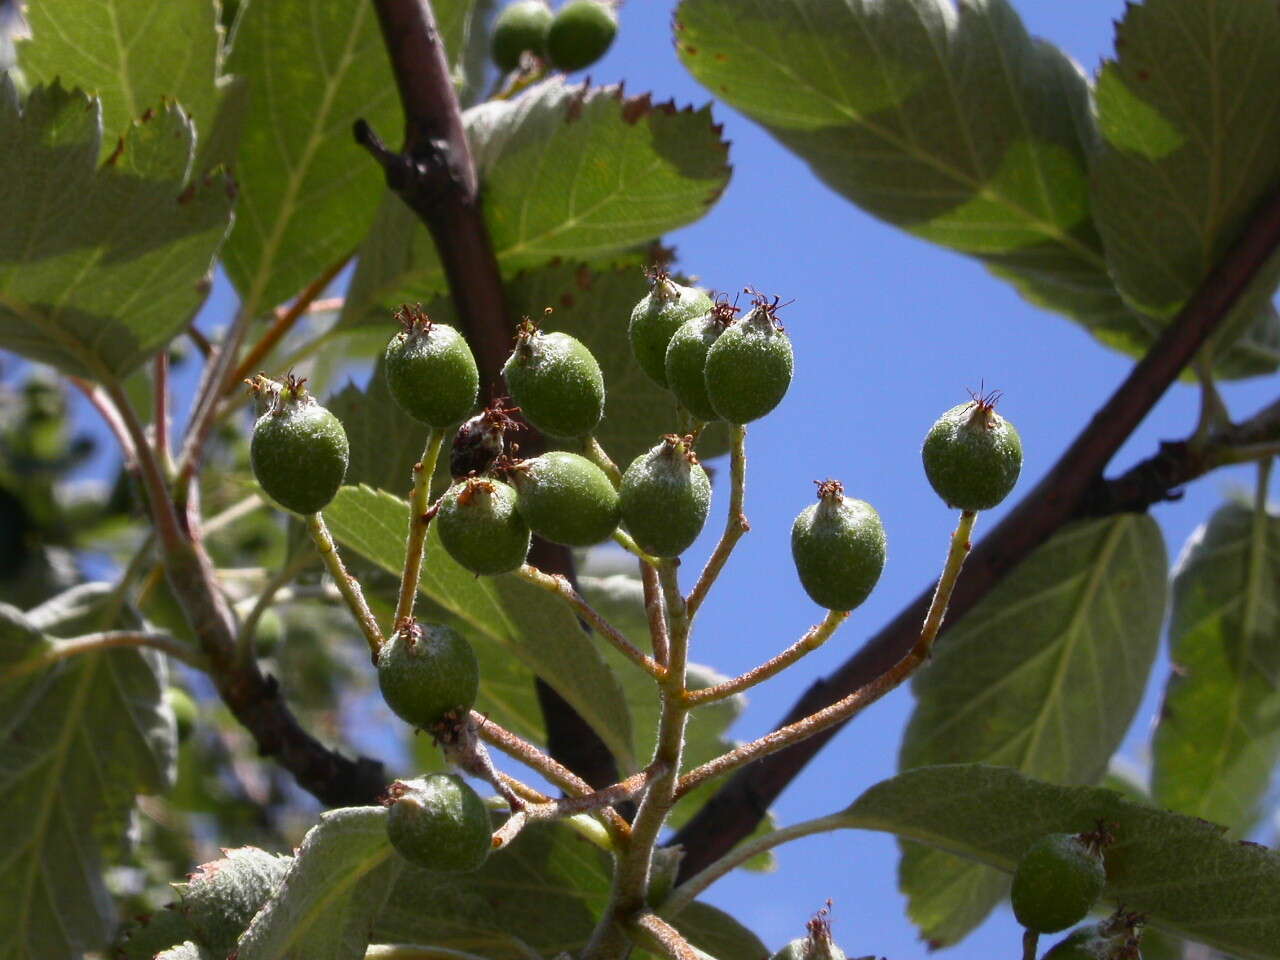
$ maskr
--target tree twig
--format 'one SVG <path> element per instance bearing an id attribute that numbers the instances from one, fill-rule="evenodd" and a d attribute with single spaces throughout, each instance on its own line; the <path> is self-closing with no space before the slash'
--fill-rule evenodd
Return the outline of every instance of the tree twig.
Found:
<path id="1" fill-rule="evenodd" d="M 951 600 L 952 622 L 960 618 L 1036 548 L 1072 519 L 1082 515 L 1088 492 L 1098 483 L 1107 464 L 1226 316 L 1280 244 L 1280 190 L 1260 202 L 1239 239 L 1134 368 L 1039 483 L 975 547 Z M 680 875 L 689 876 L 708 865 L 753 831 L 772 802 L 839 728 L 834 727 L 734 775 L 672 839 L 686 848 Z M 833 674 L 814 683 L 783 718 L 783 726 L 841 699 L 892 668 L 913 645 L 931 595 L 926 591 L 915 599 Z"/>
<path id="2" fill-rule="evenodd" d="M 337 547 L 320 513 L 306 515 L 307 528 L 325 565 L 368 644 L 371 655 L 375 661 L 385 639 L 365 599 L 359 582 L 347 572 Z"/>
<path id="3" fill-rule="evenodd" d="M 745 449 L 745 427 L 741 425 L 731 425 L 732 444 L 731 449 L 731 491 L 726 524 L 721 538 L 707 562 L 687 600 L 689 616 L 693 617 L 728 560 L 734 548 L 743 535 L 750 530 L 750 525 L 743 511 L 744 505 L 746 464 Z"/>
<path id="4" fill-rule="evenodd" d="M 122 647 L 148 647 L 169 655 L 199 670 L 207 670 L 207 663 L 199 652 L 166 634 L 131 631 L 106 631 L 58 641 L 37 655 L 17 662 L 0 676 L 0 683 L 6 683 L 51 665 L 61 660 L 81 654 Z"/>

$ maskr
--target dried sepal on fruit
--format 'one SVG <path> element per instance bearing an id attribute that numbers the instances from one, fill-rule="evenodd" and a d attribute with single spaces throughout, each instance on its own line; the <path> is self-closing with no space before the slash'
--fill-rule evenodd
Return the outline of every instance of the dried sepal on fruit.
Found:
<path id="1" fill-rule="evenodd" d="M 419 307 L 404 305 L 394 315 L 402 328 L 389 340 L 384 357 L 384 368 L 389 390 L 397 405 L 414 418 L 435 428 L 449 427 L 465 418 L 475 406 L 479 384 L 478 369 L 473 354 L 464 337 L 452 327 L 432 321 Z"/>
<path id="2" fill-rule="evenodd" d="M 397 716 L 416 727 L 431 731 L 443 724 L 460 721 L 473 706 L 478 692 L 479 672 L 477 660 L 469 642 L 449 626 L 440 624 L 421 624 L 411 618 L 405 618 L 378 651 L 376 661 L 379 688 L 387 704 Z"/>
<path id="3" fill-rule="evenodd" d="M 513 487 L 497 479 L 472 477 L 453 485 L 441 498 L 435 521 L 442 545 L 457 563 L 476 574 L 493 575 L 510 572 L 521 566 L 529 550 L 531 535 L 528 525 L 517 509 L 517 493 Z"/>
<path id="4" fill-rule="evenodd" d="M 839 481 L 827 480 L 818 484 L 818 502 L 805 508 L 794 520 L 791 537 L 792 555 L 802 586 L 814 602 L 825 608 L 840 611 L 852 610 L 863 602 L 877 583 L 886 561 L 886 536 L 880 517 L 874 508 L 865 501 L 845 496 L 843 486 Z"/>
<path id="5" fill-rule="evenodd" d="M 518 407 L 507 406 L 505 398 L 497 398 L 482 412 L 464 422 L 459 428 L 452 441 L 450 452 L 450 475 L 456 480 L 488 471 L 505 450 L 505 434 L 516 431 L 522 426 L 510 414 L 520 411 Z"/>
<path id="6" fill-rule="evenodd" d="M 676 283 L 664 269 L 654 267 L 647 274 L 652 289 L 633 307 L 628 326 L 628 335 L 633 355 L 643 372 L 661 386 L 669 386 L 666 371 L 666 356 L 669 344 L 674 334 L 682 325 L 711 311 L 714 305 L 709 296 L 701 289 Z"/>
<path id="7" fill-rule="evenodd" d="M 790 340 L 777 316 L 779 299 L 766 297 L 757 291 L 749 290 L 753 295 L 753 309 L 721 335 L 708 350 L 705 371 L 707 393 L 712 408 L 723 419 L 735 424 L 745 424 L 765 416 L 779 404 L 787 392 L 794 373 L 794 354 Z"/>
<path id="8" fill-rule="evenodd" d="M 570 335 L 559 332 L 545 333 L 530 318 L 525 317 L 519 328 L 514 348 L 502 371 L 512 397 L 526 421 L 547 436 L 564 439 L 585 437 L 592 433 L 604 415 L 605 389 L 600 367 L 586 346 Z"/>
<path id="9" fill-rule="evenodd" d="M 773 955 L 769 960 L 846 960 L 846 953 L 835 943 L 831 930 L 830 917 L 831 905 L 830 901 L 807 922 L 807 936 L 791 941 Z"/>
<path id="10" fill-rule="evenodd" d="M 268 496 L 286 509 L 303 515 L 317 513 L 332 500 L 345 477 L 349 456 L 349 445 L 343 425 L 336 416 L 320 404 L 307 392 L 304 379 L 290 374 L 282 385 L 261 375 L 247 381 L 266 409 L 254 424 L 250 447 L 251 464 L 256 479 Z"/>
<path id="11" fill-rule="evenodd" d="M 390 810 L 387 819 L 388 838 L 396 851 L 407 860 L 430 871 L 442 873 L 460 873 L 476 871 L 483 864 L 492 849 L 492 835 L 489 815 L 483 800 L 461 777 L 453 774 L 433 773 L 417 779 L 393 783 L 388 792 Z"/>
<path id="12" fill-rule="evenodd" d="M 620 506 L 623 523 L 637 544 L 649 554 L 659 557 L 676 557 L 692 544 L 703 528 L 710 508 L 711 492 L 710 481 L 692 449 L 692 438 L 667 434 L 657 446 L 636 458 L 624 473 L 620 491 Z"/>
<path id="13" fill-rule="evenodd" d="M 971 400 L 947 410 L 928 431 L 922 449 L 922 460 L 929 483 L 948 506 L 967 511 L 989 510 L 1003 501 L 1015 485 L 1020 473 L 1023 455 L 1020 437 L 1013 425 L 994 410 L 1000 393 L 973 394 Z"/>

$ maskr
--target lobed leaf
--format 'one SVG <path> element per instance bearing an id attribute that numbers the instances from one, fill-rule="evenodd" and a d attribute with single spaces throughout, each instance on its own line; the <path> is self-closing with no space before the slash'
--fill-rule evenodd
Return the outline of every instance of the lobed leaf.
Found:
<path id="1" fill-rule="evenodd" d="M 1070 525 L 1036 550 L 943 636 L 933 661 L 912 683 L 917 702 L 900 752 L 900 768 L 975 761 L 1012 767 L 1026 774 L 1061 784 L 1094 784 L 1103 776 L 1139 705 L 1158 644 L 1165 602 L 1166 555 L 1158 526 L 1147 515 L 1122 515 Z M 937 850 L 905 844 L 898 878 L 909 899 L 909 914 L 929 940 L 951 944 L 977 925 L 1004 895 L 1008 884 L 1003 876 Z"/>
<path id="2" fill-rule="evenodd" d="M 666 232 L 699 219 L 715 201 L 728 182 L 727 148 L 707 109 L 678 109 L 672 104 L 653 104 L 648 96 L 626 97 L 620 87 L 590 88 L 553 77 L 512 100 L 487 102 L 466 112 L 464 117 L 482 185 L 485 218 L 504 277 L 526 268 L 543 266 L 553 259 L 593 261 L 615 257 Z M 396 197 L 387 195 L 361 251 L 341 321 L 353 324 L 370 306 L 429 299 L 445 289 L 443 273 L 431 239 L 417 217 Z"/>
<path id="3" fill-rule="evenodd" d="M 1071 318 L 1112 348 L 1140 354 L 1155 339 L 1165 322 L 1130 306 L 1117 292 L 1094 217 L 1095 200 L 1090 191 L 1091 161 L 1099 140 L 1090 85 L 1080 68 L 1052 44 L 1030 37 L 1007 0 L 787 0 L 682 0 L 675 16 L 675 41 L 681 61 L 708 90 L 754 119 L 806 162 L 823 182 L 870 213 L 919 237 L 975 257 L 1030 301 Z M 1274 328 L 1261 319 L 1244 351 L 1224 357 L 1223 372 L 1233 376 L 1274 369 L 1280 359 L 1274 348 Z"/>
<path id="4" fill-rule="evenodd" d="M 205 297 L 201 287 L 229 225 L 231 199 L 222 178 L 192 178 L 195 129 L 173 104 L 148 113 L 130 128 L 105 163 L 97 165 L 103 130 L 98 102 L 56 85 L 36 88 L 22 105 L 8 75 L 0 78 L 0 180 L 0 346 L 83 378 L 107 380 L 128 374 L 187 325 Z"/>
<path id="5" fill-rule="evenodd" d="M 374 917 L 382 909 L 400 872 L 408 864 L 391 849 L 386 830 L 387 807 L 359 807 L 339 809 L 322 814 L 319 824 L 308 831 L 281 886 L 254 919 L 239 941 L 236 953 L 239 960 L 361 960 L 365 954 Z"/>
<path id="6" fill-rule="evenodd" d="M 1231 502 L 1219 508 L 1189 539 L 1173 577 L 1170 652 L 1173 663 L 1153 744 L 1152 794 L 1159 805 L 1227 825 L 1241 835 L 1257 821 L 1280 753 L 1280 613 L 1275 597 L 1275 585 L 1280 579 L 1280 516 Z"/>
<path id="7" fill-rule="evenodd" d="M 0 833 L 0 958 L 71 958 L 105 945 L 114 928 L 114 906 L 102 878 L 103 854 L 122 845 L 136 794 L 162 792 L 172 784 L 176 750 L 173 717 L 163 699 L 167 673 L 162 659 L 151 651 L 123 648 L 79 654 L 39 671 L 12 676 L 10 670 L 29 657 L 42 655 L 59 641 L 39 631 L 17 610 L 0 604 L 0 762 L 0 819 L 11 827 Z M 60 617 L 45 620 L 56 626 Z"/>
<path id="8" fill-rule="evenodd" d="M 163 99 L 178 102 L 202 139 L 209 135 L 219 96 L 217 78 L 222 52 L 222 39 L 215 4 L 209 0 L 168 0 L 162 3 L 139 3 L 134 0 L 29 0 L 26 11 L 33 38 L 19 46 L 19 64 L 29 83 L 50 85 L 60 80 L 62 87 L 83 89 L 101 103 L 103 125 L 107 136 L 100 150 L 105 155 L 115 147 L 116 138 Z"/>
<path id="9" fill-rule="evenodd" d="M 1133 802 L 1112 791 L 1094 787 L 1066 787 L 1035 780 L 1010 769 L 977 764 L 918 767 L 871 787 L 844 811 L 846 827 L 887 831 L 1010 874 L 1029 845 L 1046 833 L 1088 831 L 1104 820 L 1118 839 L 1106 852 L 1107 882 L 1104 897 L 1112 903 L 1147 915 L 1150 925 L 1247 960 L 1274 960 L 1280 956 L 1280 854 L 1261 845 L 1230 840 L 1222 826 Z"/>
<path id="10" fill-rule="evenodd" d="M 428 534 L 420 588 L 428 598 L 460 621 L 471 639 L 503 647 L 556 689 L 599 734 L 625 768 L 634 767 L 631 724 L 628 712 L 621 708 L 621 688 L 568 606 L 559 599 L 511 574 L 479 578 L 457 564 L 446 553 L 433 526 Z M 407 503 L 385 492 L 363 487 L 345 486 L 323 513 L 336 538 L 392 574 L 399 575 L 403 568 L 405 533 L 408 521 Z"/>

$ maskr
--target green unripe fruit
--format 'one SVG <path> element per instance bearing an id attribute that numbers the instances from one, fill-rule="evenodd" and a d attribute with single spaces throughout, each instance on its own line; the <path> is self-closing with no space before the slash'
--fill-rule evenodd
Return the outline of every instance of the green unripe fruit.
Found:
<path id="1" fill-rule="evenodd" d="M 668 386 L 665 363 L 668 346 L 673 335 L 684 323 L 702 316 L 713 309 L 713 303 L 702 290 L 677 284 L 663 273 L 654 275 L 652 290 L 637 303 L 631 314 L 628 330 L 629 339 L 635 359 L 644 373 L 661 386 Z"/>
<path id="2" fill-rule="evenodd" d="M 791 541 L 793 559 L 803 587 L 813 601 L 825 608 L 838 611 L 852 610 L 864 601 L 879 580 L 886 558 L 886 536 L 880 517 L 873 507 L 864 501 L 844 496 L 842 485 L 837 481 L 826 481 L 819 485 L 819 501 L 804 509 L 793 523 Z"/>
<path id="3" fill-rule="evenodd" d="M 541 0 L 518 0 L 503 9 L 495 20 L 491 40 L 491 53 L 494 63 L 505 73 L 511 72 L 519 66 L 521 55 L 526 51 L 545 58 L 547 35 L 553 16 L 549 7 Z"/>
<path id="4" fill-rule="evenodd" d="M 449 718 L 458 719 L 466 715 L 475 701 L 478 689 L 479 671 L 476 657 L 468 641 L 447 625 L 410 623 L 394 632 L 378 651 L 376 660 L 379 688 L 388 705 L 397 716 L 416 727 L 432 731 Z"/>
<path id="5" fill-rule="evenodd" d="M 591 434 L 604 414 L 605 390 L 601 370 L 593 355 L 580 341 L 564 333 L 541 333 L 527 318 L 519 331 L 515 348 L 503 367 L 503 374 L 513 399 L 520 409 L 526 421 L 547 436 L 558 438 L 580 438 Z"/>
<path id="6" fill-rule="evenodd" d="M 637 544 L 648 553 L 658 557 L 676 557 L 694 542 L 704 526 L 710 508 L 711 486 L 705 471 L 698 462 L 687 439 L 668 435 L 655 447 L 635 459 L 624 473 L 620 493 L 620 505 L 623 522 Z"/>
<path id="7" fill-rule="evenodd" d="M 475 871 L 483 864 L 492 848 L 492 835 L 489 815 L 482 798 L 457 775 L 436 773 L 417 779 L 393 784 L 391 791 L 395 798 L 387 817 L 387 829 L 389 840 L 398 853 L 411 862 L 434 872 L 459 873 Z"/>
<path id="8" fill-rule="evenodd" d="M 184 743 L 189 739 L 198 721 L 199 715 L 199 708 L 188 692 L 180 687 L 170 687 L 167 691 L 167 698 L 175 717 L 177 738 L 179 743 Z"/>
<path id="9" fill-rule="evenodd" d="M 251 465 L 255 476 L 265 493 L 284 508 L 303 515 L 317 513 L 332 500 L 344 479 L 348 465 L 349 447 L 344 428 L 336 416 L 315 401 L 304 389 L 303 381 L 290 377 L 285 385 L 281 386 L 266 410 L 254 426 L 250 448 Z"/>
<path id="10" fill-rule="evenodd" d="M 1032 844 L 1019 862 L 1012 881 L 1011 902 L 1016 918 L 1025 928 L 1041 933 L 1050 933 L 1062 930 L 1083 919 L 1101 895 L 1106 879 L 1102 856 L 1094 846 L 1079 836 L 1067 834 L 1049 834 Z"/>
<path id="11" fill-rule="evenodd" d="M 568 72 L 582 69 L 598 61 L 610 47 L 617 32 L 617 18 L 611 4 L 597 0 L 570 0 L 555 14 L 548 31 L 546 45 L 549 59 L 556 68 Z"/>
<path id="12" fill-rule="evenodd" d="M 517 507 L 533 532 L 551 542 L 571 546 L 583 547 L 597 544 L 610 537 L 617 528 L 620 516 L 618 495 L 607 475 L 591 461 L 574 453 L 553 451 L 517 464 L 511 471 L 510 478 L 518 493 Z"/>
<path id="13" fill-rule="evenodd" d="M 450 326 L 435 323 L 419 310 L 404 307 L 396 314 L 403 328 L 390 339 L 385 352 L 385 374 L 390 392 L 397 405 L 412 417 L 435 428 L 445 428 L 464 420 L 475 406 L 479 384 L 478 368 L 469 346 L 460 333 Z"/>
<path id="14" fill-rule="evenodd" d="M 726 310 L 714 309 L 700 317 L 692 319 L 680 326 L 672 336 L 668 345 L 665 362 L 668 386 L 685 409 L 700 421 L 707 422 L 721 419 L 708 397 L 705 371 L 708 351 L 725 331 L 732 318 L 731 307 Z"/>
<path id="15" fill-rule="evenodd" d="M 1010 493 L 1018 478 L 1022 463 L 1022 446 L 1017 430 L 994 410 L 995 394 L 955 406 L 942 415 L 929 430 L 922 449 L 922 458 L 927 477 L 934 490 L 949 506 L 967 511 L 978 511 L 995 507 Z"/>
<path id="16" fill-rule="evenodd" d="M 774 409 L 785 395 L 793 375 L 794 361 L 791 343 L 774 313 L 775 307 L 759 298 L 754 309 L 717 339 L 708 351 L 705 371 L 707 390 L 711 405 L 721 418 L 735 424 L 743 424 L 759 419 Z"/>
<path id="17" fill-rule="evenodd" d="M 463 567 L 477 574 L 494 575 L 517 569 L 524 561 L 529 549 L 531 537 L 528 525 L 517 509 L 517 492 L 506 483 L 486 478 L 471 478 L 453 486 L 442 496 L 436 520 L 441 541 L 449 555 Z"/>

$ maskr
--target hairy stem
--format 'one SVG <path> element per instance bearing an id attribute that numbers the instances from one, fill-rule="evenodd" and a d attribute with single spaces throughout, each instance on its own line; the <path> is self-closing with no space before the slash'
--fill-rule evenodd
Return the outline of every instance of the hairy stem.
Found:
<path id="1" fill-rule="evenodd" d="M 692 707 L 719 701 L 752 687 L 777 674 L 824 644 L 850 615 L 850 611 L 829 611 L 821 623 L 809 629 L 803 637 L 784 651 L 768 661 L 736 677 L 713 686 L 687 691 L 683 702 Z"/>
<path id="2" fill-rule="evenodd" d="M 657 680 L 663 678 L 667 672 L 666 668 L 634 646 L 575 590 L 564 575 L 548 574 L 528 564 L 523 564 L 515 573 L 523 579 L 562 598 L 604 638 L 632 662 Z"/>
<path id="3" fill-rule="evenodd" d="M 707 960 L 707 955 L 693 947 L 677 930 L 664 920 L 651 912 L 645 912 L 636 917 L 630 926 L 633 933 L 649 947 L 670 960 Z"/>
<path id="4" fill-rule="evenodd" d="M 445 435 L 444 431 L 431 428 L 429 432 L 422 457 L 413 467 L 413 485 L 410 501 L 409 525 L 406 540 L 406 555 L 394 622 L 398 626 L 402 621 L 412 617 L 418 589 L 425 549 L 425 540 L 431 517 L 428 511 L 431 481 Z"/>
<path id="5" fill-rule="evenodd" d="M 730 500 L 725 528 L 720 540 L 707 562 L 687 600 L 689 616 L 694 616 L 725 565 L 738 541 L 751 527 L 743 511 L 745 491 L 746 461 L 745 452 L 745 427 L 741 425 L 731 425 L 732 442 L 731 453 L 731 483 Z"/>
<path id="6" fill-rule="evenodd" d="M 797 721 L 741 746 L 691 771 L 680 778 L 676 792 L 677 797 L 684 795 L 707 780 L 751 763 L 844 722 L 897 687 L 928 659 L 935 639 L 943 621 L 955 584 L 970 548 L 969 536 L 976 518 L 976 512 L 964 511 L 952 535 L 946 560 L 923 624 L 910 651 L 888 670 L 844 698 Z"/>
<path id="7" fill-rule="evenodd" d="M 323 562 L 329 572 L 367 642 L 374 661 L 385 640 L 375 619 L 364 598 L 363 592 L 358 581 L 348 573 L 342 561 L 336 545 L 320 513 L 306 515 L 306 524 Z"/>

